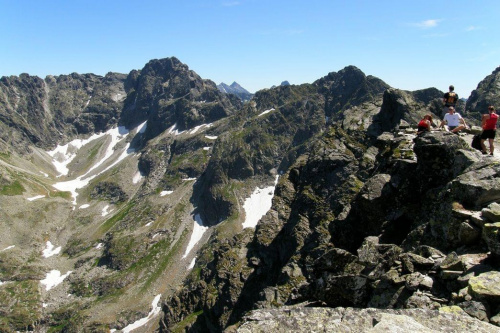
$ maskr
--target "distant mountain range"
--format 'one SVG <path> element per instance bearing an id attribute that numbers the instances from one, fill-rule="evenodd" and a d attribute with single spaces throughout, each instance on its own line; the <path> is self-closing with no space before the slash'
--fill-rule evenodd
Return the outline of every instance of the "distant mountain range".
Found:
<path id="1" fill-rule="evenodd" d="M 436 130 L 416 136 L 416 126 L 425 114 L 441 117 L 443 92 L 435 88 L 412 91 L 399 90 L 351 65 L 309 83 L 289 85 L 286 81 L 277 87 L 250 93 L 235 82 L 229 86 L 204 79 L 176 58 L 152 59 L 141 69 L 128 73 L 49 75 L 44 79 L 26 74 L 0 78 L 0 324 L 0 332 L 110 332 L 255 332 L 272 320 L 281 322 L 266 330 L 379 332 L 386 327 L 416 327 L 429 332 L 460 325 L 470 332 L 499 332 L 500 295 L 498 291 L 500 247 L 500 186 L 499 155 L 485 156 L 469 147 L 470 138 Z M 460 101 L 457 108 L 470 125 L 478 124 L 488 105 L 500 106 L 500 67 L 478 84 L 466 102 Z"/>
<path id="2" fill-rule="evenodd" d="M 217 87 L 221 92 L 229 94 L 233 94 L 239 97 L 242 101 L 246 101 L 250 100 L 253 96 L 253 94 L 248 91 L 244 88 L 240 86 L 237 82 L 233 82 L 230 86 L 224 83 L 220 83 Z"/>

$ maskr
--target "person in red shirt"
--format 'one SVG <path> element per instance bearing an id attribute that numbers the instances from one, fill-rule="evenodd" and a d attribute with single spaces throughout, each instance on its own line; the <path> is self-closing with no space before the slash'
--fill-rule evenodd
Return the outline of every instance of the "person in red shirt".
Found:
<path id="1" fill-rule="evenodd" d="M 482 150 L 483 154 L 487 154 L 486 146 L 485 146 L 484 142 L 487 138 L 489 142 L 490 154 L 493 157 L 494 149 L 494 140 L 496 133 L 496 127 L 498 119 L 498 116 L 493 106 L 490 105 L 488 108 L 489 114 L 484 114 L 482 117 L 482 125 L 483 131 L 481 135 L 481 142 Z"/>
<path id="2" fill-rule="evenodd" d="M 430 114 L 426 114 L 420 122 L 418 123 L 417 134 L 420 134 L 427 131 L 430 131 L 432 122 L 432 117 Z"/>

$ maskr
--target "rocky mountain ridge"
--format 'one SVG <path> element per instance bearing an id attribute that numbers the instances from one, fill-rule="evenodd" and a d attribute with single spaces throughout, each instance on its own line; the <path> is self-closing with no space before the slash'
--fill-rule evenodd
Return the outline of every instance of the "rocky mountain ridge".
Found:
<path id="1" fill-rule="evenodd" d="M 251 310 L 286 306 L 367 307 L 403 309 L 421 308 L 427 311 L 466 311 L 457 316 L 496 323 L 497 296 L 476 287 L 495 281 L 497 273 L 495 227 L 499 188 L 497 158 L 486 158 L 471 150 L 460 137 L 437 131 L 415 139 L 413 127 L 426 112 L 439 117 L 441 92 L 434 88 L 413 92 L 397 90 L 351 66 L 306 85 L 286 85 L 257 92 L 247 104 L 220 92 L 212 81 L 204 80 L 175 58 L 152 60 L 141 70 L 125 75 L 111 73 L 103 77 L 87 74 L 41 79 L 27 75 L 0 79 L 0 146 L 0 210 L 2 239 L 0 243 L 0 328 L 6 332 L 24 329 L 73 332 L 131 328 L 140 318 L 152 318 L 139 331 L 215 331 L 245 329 L 244 316 Z M 245 227 L 256 206 L 249 208 L 248 199 L 264 187 L 275 193 L 271 207 L 255 227 Z M 477 103 L 493 103 L 499 92 L 480 90 Z M 55 270 L 62 278 L 53 286 L 49 282 Z M 67 174 L 54 166 L 66 162 Z M 473 117 L 476 110 L 468 109 L 464 115 Z"/>

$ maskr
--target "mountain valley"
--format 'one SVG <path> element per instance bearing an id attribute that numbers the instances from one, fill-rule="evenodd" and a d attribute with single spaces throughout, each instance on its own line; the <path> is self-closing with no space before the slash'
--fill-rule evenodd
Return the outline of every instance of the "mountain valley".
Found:
<path id="1" fill-rule="evenodd" d="M 328 316 L 367 331 L 396 325 L 430 331 L 452 325 L 457 331 L 500 332 L 500 293 L 496 286 L 499 280 L 500 177 L 499 152 L 489 158 L 470 148 L 470 136 L 461 136 L 438 130 L 416 136 L 416 124 L 426 114 L 433 114 L 437 126 L 442 116 L 442 91 L 432 88 L 412 92 L 397 89 L 351 65 L 308 84 L 279 86 L 239 96 L 201 77 L 176 58 L 153 59 L 141 69 L 125 74 L 72 74 L 40 78 L 26 74 L 0 78 L 0 332 L 30 331 L 41 332 L 222 332 L 287 331 L 292 311 L 302 332 L 333 324 Z M 500 106 L 500 66 L 481 82 L 469 98 L 456 106 L 474 132 L 480 132 L 480 116 L 489 104 Z M 298 319 L 306 312 L 315 320 Z"/>

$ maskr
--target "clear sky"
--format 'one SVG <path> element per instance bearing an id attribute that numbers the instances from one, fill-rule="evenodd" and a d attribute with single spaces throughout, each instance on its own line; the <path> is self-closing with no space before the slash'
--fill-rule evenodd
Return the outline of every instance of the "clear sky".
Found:
<path id="1" fill-rule="evenodd" d="M 39 76 L 67 74 L 74 72 L 104 75 L 109 71 L 127 73 L 134 69 L 141 69 L 149 60 L 175 56 L 205 79 L 231 84 L 234 80 L 251 92 L 279 84 L 286 79 L 292 84 L 310 83 L 332 72 L 336 72 L 349 65 L 358 66 L 365 74 L 376 76 L 395 88 L 413 90 L 434 87 L 444 91 L 453 83 L 460 97 L 468 97 L 480 81 L 500 66 L 500 1 L 381 0 L 377 1 L 341 0 L 138 0 L 42 0 L 0 0 L 0 76 L 26 73 Z"/>

